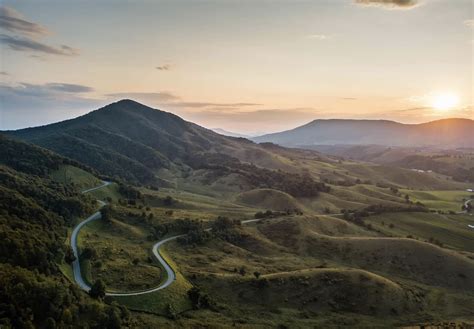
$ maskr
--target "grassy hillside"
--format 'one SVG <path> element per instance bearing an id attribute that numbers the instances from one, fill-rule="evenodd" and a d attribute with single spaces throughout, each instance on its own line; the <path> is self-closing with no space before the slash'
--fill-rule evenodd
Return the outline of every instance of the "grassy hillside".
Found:
<path id="1" fill-rule="evenodd" d="M 470 198 L 472 193 L 467 192 L 463 190 L 455 191 L 424 191 L 402 190 L 402 192 L 408 194 L 413 201 L 419 201 L 431 208 L 436 210 L 449 211 L 459 212 L 464 201 Z"/>
<path id="2" fill-rule="evenodd" d="M 53 180 L 62 184 L 66 185 L 70 184 L 76 187 L 81 190 L 83 190 L 97 186 L 101 184 L 100 180 L 89 172 L 77 167 L 69 165 L 61 165 L 57 170 L 53 171 L 50 175 Z"/>
<path id="3" fill-rule="evenodd" d="M 217 239 L 197 247 L 174 245 L 171 254 L 182 272 L 194 284 L 210 295 L 220 310 L 223 323 L 236 316 L 242 319 L 242 326 L 258 327 L 273 326 L 292 323 L 296 328 L 313 325 L 365 327 L 376 324 L 382 327 L 390 327 L 422 321 L 428 319 L 447 319 L 460 316 L 468 317 L 474 301 L 474 295 L 466 293 L 474 274 L 474 261 L 468 258 L 433 245 L 410 239 L 390 238 L 383 237 L 383 233 L 365 229 L 343 220 L 326 216 L 297 216 L 279 219 L 271 219 L 245 227 L 242 238 L 232 243 Z M 331 316 L 335 311 L 338 315 L 337 319 Z M 198 311 L 192 318 L 200 316 Z M 259 272 L 258 279 L 253 272 Z M 242 267 L 246 272 L 241 274 Z"/>
<path id="4" fill-rule="evenodd" d="M 281 211 L 297 209 L 302 209 L 303 207 L 297 200 L 290 195 L 286 193 L 277 190 L 267 189 L 258 189 L 249 191 L 237 195 L 236 200 L 239 204 L 240 203 L 252 206 L 256 208 L 260 208 Z"/>
<path id="5" fill-rule="evenodd" d="M 465 215 L 454 215 L 426 213 L 405 213 L 391 214 L 387 214 L 370 216 L 365 221 L 373 225 L 373 227 L 388 235 L 399 236 L 403 237 L 410 236 L 425 241 L 435 242 L 446 247 L 462 251 L 474 252 L 474 230 L 467 226 L 473 222 L 471 216 Z"/>
<path id="6" fill-rule="evenodd" d="M 322 153 L 349 159 L 382 164 L 411 169 L 421 170 L 429 172 L 433 171 L 450 177 L 455 180 L 461 182 L 474 182 L 474 152 L 472 148 L 458 149 L 442 149 L 438 146 L 432 147 L 391 147 L 376 145 L 318 145 L 308 147 Z"/>

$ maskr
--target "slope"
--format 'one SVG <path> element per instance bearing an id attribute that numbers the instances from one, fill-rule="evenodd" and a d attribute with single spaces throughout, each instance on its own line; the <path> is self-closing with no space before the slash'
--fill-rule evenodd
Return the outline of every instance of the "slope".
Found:
<path id="1" fill-rule="evenodd" d="M 305 125 L 286 131 L 253 138 L 255 142 L 271 142 L 286 146 L 325 145 L 350 144 L 355 145 L 374 144 L 390 146 L 426 146 L 449 147 L 474 147 L 474 121 L 467 119 L 446 119 L 420 124 L 403 124 L 391 121 L 381 120 L 334 120 L 315 120 Z"/>

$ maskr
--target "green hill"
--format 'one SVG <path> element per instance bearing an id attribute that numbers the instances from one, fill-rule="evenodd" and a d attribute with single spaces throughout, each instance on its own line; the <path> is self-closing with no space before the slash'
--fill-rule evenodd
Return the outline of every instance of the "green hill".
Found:
<path id="1" fill-rule="evenodd" d="M 49 327 L 53 324 L 61 327 L 82 326 L 90 326 L 105 327 L 110 321 L 127 322 L 129 315 L 117 307 L 107 305 L 91 298 L 70 282 L 62 275 L 61 268 L 69 261 L 71 251 L 65 243 L 68 229 L 78 217 L 82 218 L 92 213 L 95 207 L 95 202 L 78 191 L 77 186 L 62 183 L 50 177 L 66 165 L 73 172 L 80 172 L 82 177 L 94 177 L 84 166 L 39 147 L 16 141 L 0 136 L 0 148 L 2 156 L 0 158 L 0 283 L 0 327 L 13 328 L 42 328 Z"/>
<path id="2" fill-rule="evenodd" d="M 236 198 L 236 202 L 248 205 L 257 208 L 259 208 L 280 211 L 298 209 L 302 209 L 303 207 L 297 200 L 290 195 L 286 193 L 277 190 L 267 189 L 256 189 L 239 194 Z"/>

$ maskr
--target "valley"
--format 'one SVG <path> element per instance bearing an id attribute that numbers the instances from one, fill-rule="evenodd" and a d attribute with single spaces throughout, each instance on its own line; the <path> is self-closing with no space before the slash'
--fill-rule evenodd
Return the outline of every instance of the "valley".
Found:
<path id="1" fill-rule="evenodd" d="M 115 1 L 0 0 L 0 329 L 474 329 L 474 173 L 473 0 L 321 0 L 303 1 L 153 0 Z"/>
<path id="2" fill-rule="evenodd" d="M 357 327 L 398 327 L 436 322 L 472 323 L 474 304 L 474 230 L 469 227 L 474 221 L 466 206 L 472 196 L 469 182 L 455 180 L 446 173 L 416 171 L 402 167 L 296 148 L 286 148 L 270 143 L 257 144 L 242 138 L 225 137 L 169 114 L 125 99 L 76 119 L 47 126 L 3 133 L 2 148 L 10 155 L 1 161 L 3 175 L 2 186 L 7 198 L 11 179 L 42 180 L 44 184 L 88 205 L 81 212 L 72 213 L 57 230 L 62 252 L 50 260 L 49 272 L 55 282 L 66 282 L 83 298 L 80 303 L 102 303 L 116 314 L 122 324 L 134 327 L 191 327 L 195 326 L 256 328 Z M 20 180 L 16 189 L 22 192 L 16 198 L 20 201 L 31 192 Z M 49 209 L 40 196 L 28 196 L 48 211 L 62 211 L 62 207 Z M 13 221 L 3 223 L 5 232 L 16 230 Z M 49 236 L 46 225 L 38 236 Z M 28 231 L 21 231 L 25 240 L 30 239 Z M 49 157 L 56 160 L 38 165 Z M 50 193 L 45 186 L 40 193 Z M 120 310 L 125 306 L 130 314 Z M 52 245 L 49 254 L 58 246 Z"/>

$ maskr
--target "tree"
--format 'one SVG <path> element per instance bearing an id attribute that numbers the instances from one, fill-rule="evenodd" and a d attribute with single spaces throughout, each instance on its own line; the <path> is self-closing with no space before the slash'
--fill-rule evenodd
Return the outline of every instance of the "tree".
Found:
<path id="1" fill-rule="evenodd" d="M 85 259 L 92 259 L 96 257 L 97 253 L 96 253 L 95 249 L 94 249 L 90 247 L 86 247 L 83 251 L 81 255 L 82 258 Z"/>
<path id="2" fill-rule="evenodd" d="M 170 196 L 169 195 L 167 196 L 163 199 L 163 203 L 165 206 L 169 206 L 173 205 L 174 201 L 174 199 Z"/>
<path id="3" fill-rule="evenodd" d="M 106 287 L 105 283 L 100 279 L 98 279 L 92 286 L 89 292 L 89 295 L 94 298 L 97 299 L 102 299 L 104 296 L 105 298 Z"/>
<path id="4" fill-rule="evenodd" d="M 408 194 L 405 194 L 405 202 L 408 203 L 409 203 L 410 199 L 410 198 Z"/>
<path id="5" fill-rule="evenodd" d="M 244 266 L 243 266 L 239 269 L 239 273 L 241 276 L 245 276 L 246 272 L 246 270 Z"/>
<path id="6" fill-rule="evenodd" d="M 260 279 L 259 278 L 261 274 L 260 272 L 256 271 L 253 273 L 256 279 Z"/>
<path id="7" fill-rule="evenodd" d="M 107 313 L 107 317 L 106 326 L 108 329 L 118 329 L 122 328 L 122 322 L 119 314 L 117 309 L 113 308 L 110 308 Z"/>
<path id="8" fill-rule="evenodd" d="M 76 260 L 76 258 L 71 247 L 69 246 L 68 246 L 65 253 L 64 260 L 66 263 L 70 264 Z"/>
<path id="9" fill-rule="evenodd" d="M 211 300 L 207 294 L 201 292 L 201 291 L 198 287 L 194 287 L 187 291 L 187 293 L 189 298 L 192 304 L 194 309 L 210 308 L 212 304 Z"/>
<path id="10" fill-rule="evenodd" d="M 175 309 L 171 303 L 168 303 L 166 307 L 166 314 L 168 318 L 173 319 L 173 320 L 177 318 L 176 310 Z"/>
<path id="11" fill-rule="evenodd" d="M 269 286 L 269 281 L 265 278 L 263 278 L 257 281 L 257 287 L 261 289 L 266 287 Z"/>
<path id="12" fill-rule="evenodd" d="M 101 217 L 105 222 L 110 223 L 112 218 L 112 207 L 109 205 L 105 205 L 105 206 L 101 208 L 100 213 L 101 213 Z"/>
<path id="13" fill-rule="evenodd" d="M 187 294 L 192 304 L 194 309 L 199 309 L 200 305 L 200 295 L 201 297 L 200 289 L 196 287 L 192 287 L 192 288 L 188 290 Z"/>

